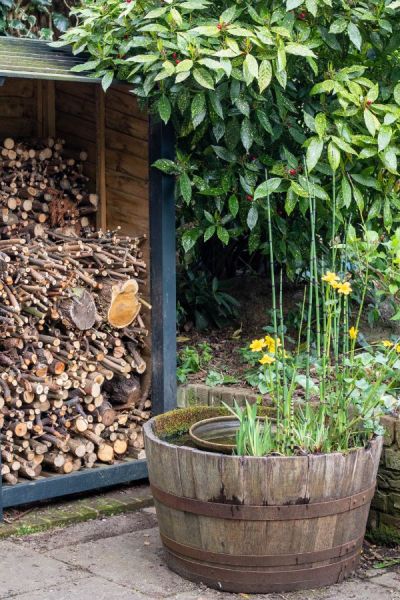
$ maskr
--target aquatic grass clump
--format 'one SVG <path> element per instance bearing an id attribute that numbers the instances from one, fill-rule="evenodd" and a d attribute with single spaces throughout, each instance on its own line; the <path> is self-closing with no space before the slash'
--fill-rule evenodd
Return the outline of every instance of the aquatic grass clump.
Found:
<path id="1" fill-rule="evenodd" d="M 252 407 L 235 407 L 233 411 L 240 423 L 237 439 L 237 454 L 258 456 L 273 453 L 285 455 L 341 451 L 345 452 L 352 448 L 364 446 L 372 437 L 384 433 L 379 420 L 383 414 L 399 406 L 397 387 L 400 376 L 400 343 L 386 340 L 376 344 L 357 347 L 360 322 L 369 281 L 368 268 L 357 285 L 361 291 L 358 311 L 352 320 L 349 300 L 352 293 L 352 276 L 348 269 L 346 230 L 340 236 L 337 231 L 335 191 L 332 201 L 332 234 L 329 268 L 316 257 L 316 200 L 309 186 L 309 205 L 311 242 L 307 284 L 304 293 L 296 348 L 290 352 L 286 346 L 282 296 L 282 271 L 278 287 L 276 280 L 271 217 L 271 199 L 268 192 L 265 198 L 268 223 L 270 271 L 272 288 L 272 331 L 270 335 L 253 340 L 245 354 L 253 366 L 257 365 L 257 381 L 260 392 L 269 395 L 276 410 L 276 422 L 272 428 L 270 419 L 262 427 L 257 421 Z"/>

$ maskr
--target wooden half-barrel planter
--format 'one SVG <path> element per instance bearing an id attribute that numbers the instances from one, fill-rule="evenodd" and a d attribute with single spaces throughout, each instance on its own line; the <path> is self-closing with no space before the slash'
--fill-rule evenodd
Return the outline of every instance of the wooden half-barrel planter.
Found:
<path id="1" fill-rule="evenodd" d="M 157 414 L 176 405 L 175 372 L 176 351 L 175 302 L 175 215 L 174 180 L 150 167 L 157 158 L 173 158 L 173 134 L 160 123 L 152 121 L 148 114 L 141 111 L 128 85 L 116 83 L 104 94 L 100 81 L 69 70 L 75 65 L 86 61 L 86 57 L 75 57 L 67 50 L 53 49 L 42 41 L 0 38 L 0 138 L 26 139 L 51 137 L 65 139 L 66 155 L 73 157 L 83 150 L 87 153 L 84 169 L 99 197 L 100 207 L 97 226 L 103 230 L 120 228 L 121 232 L 132 236 L 145 234 L 149 239 L 144 247 L 150 274 L 147 291 L 152 307 L 152 316 L 147 325 L 151 332 L 149 340 L 148 365 L 152 372 L 152 411 Z M 146 461 L 126 459 L 111 465 L 9 486 L 0 485 L 0 510 L 6 507 L 144 478 L 147 474 Z"/>
<path id="2" fill-rule="evenodd" d="M 173 428 L 177 418 L 176 411 L 154 418 L 144 426 L 149 476 L 156 507 L 161 536 L 170 568 L 186 578 L 224 591 L 255 593 L 279 592 L 310 588 L 337 583 L 353 572 L 357 565 L 363 541 L 371 499 L 374 494 L 382 440 L 376 437 L 367 448 L 350 451 L 346 454 L 338 453 L 292 457 L 270 456 L 259 458 L 212 453 L 185 446 L 178 446 L 163 439 L 165 432 Z M 202 418 L 211 416 L 213 408 L 199 408 L 182 409 L 178 422 L 187 420 L 189 425 Z"/>

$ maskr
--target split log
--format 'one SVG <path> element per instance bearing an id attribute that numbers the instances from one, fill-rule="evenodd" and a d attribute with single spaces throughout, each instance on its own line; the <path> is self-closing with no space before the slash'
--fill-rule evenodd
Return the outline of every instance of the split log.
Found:
<path id="1" fill-rule="evenodd" d="M 131 279 L 121 284 L 112 287 L 111 300 L 107 315 L 108 321 L 114 328 L 124 328 L 128 326 L 132 323 L 139 313 L 141 306 L 137 296 L 139 287 L 136 280 Z"/>

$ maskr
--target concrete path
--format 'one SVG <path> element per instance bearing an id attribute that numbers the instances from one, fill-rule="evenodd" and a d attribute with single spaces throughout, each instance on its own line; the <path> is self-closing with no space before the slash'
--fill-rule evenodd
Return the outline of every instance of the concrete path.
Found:
<path id="1" fill-rule="evenodd" d="M 137 512 L 74 525 L 68 528 L 19 538 L 10 538 L 0 542 L 0 599 L 36 600 L 241 600 L 248 598 L 257 600 L 400 600 L 400 569 L 385 572 L 372 570 L 362 577 L 357 577 L 330 588 L 290 594 L 253 595 L 220 593 L 187 582 L 171 572 L 165 566 L 153 508 L 146 508 Z"/>

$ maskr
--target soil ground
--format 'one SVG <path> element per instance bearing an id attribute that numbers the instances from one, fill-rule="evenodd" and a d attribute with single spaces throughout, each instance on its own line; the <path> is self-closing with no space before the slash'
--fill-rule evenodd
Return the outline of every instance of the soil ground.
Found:
<path id="1" fill-rule="evenodd" d="M 13 537 L 0 541 L 0 599 L 35 600 L 234 600 L 383 600 L 400 600 L 400 572 L 397 561 L 400 555 L 400 548 L 384 549 L 373 546 L 366 546 L 361 568 L 354 577 L 332 587 L 303 592 L 262 595 L 231 594 L 218 592 L 189 582 L 169 571 L 165 565 L 154 508 L 145 508 L 136 512 L 76 524 L 66 528 L 20 537 Z M 392 568 L 384 568 L 391 560 L 393 564 Z"/>
<path id="2" fill-rule="evenodd" d="M 187 378 L 188 383 L 204 382 L 209 371 L 213 370 L 235 378 L 236 382 L 231 385 L 246 386 L 245 373 L 248 367 L 244 364 L 241 354 L 240 349 L 247 346 L 253 339 L 262 337 L 265 333 L 264 329 L 267 325 L 271 325 L 272 295 L 268 280 L 257 276 L 245 276 L 231 281 L 231 293 L 240 303 L 239 316 L 237 322 L 223 329 L 218 329 L 199 331 L 192 329 L 190 325 L 178 337 L 178 352 L 186 346 L 193 346 L 198 348 L 200 344 L 207 343 L 212 349 L 212 358 L 205 368 L 195 373 L 189 374 Z M 297 336 L 297 329 L 295 325 L 296 316 L 300 314 L 300 308 L 302 303 L 304 290 L 303 286 L 286 284 L 283 291 L 283 309 L 285 324 L 289 328 L 289 333 L 295 340 Z M 385 311 L 382 311 L 384 317 L 371 328 L 365 320 L 360 326 L 360 330 L 369 341 L 381 340 L 393 336 L 400 336 L 400 329 L 398 323 L 390 320 L 390 315 L 384 315 Z"/>

